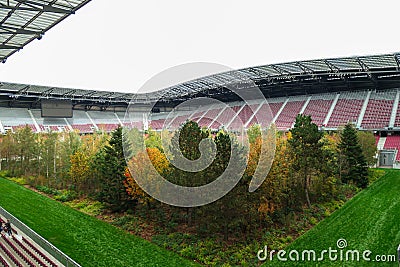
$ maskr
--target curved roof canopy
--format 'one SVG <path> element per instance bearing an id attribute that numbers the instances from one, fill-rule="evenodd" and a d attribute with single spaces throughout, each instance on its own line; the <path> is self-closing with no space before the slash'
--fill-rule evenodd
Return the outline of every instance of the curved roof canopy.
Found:
<path id="1" fill-rule="evenodd" d="M 252 67 L 211 75 L 186 82 L 154 92 L 143 94 L 136 94 L 104 91 L 88 90 L 9 83 L 5 82 L 0 83 L 0 97 L 17 99 L 22 97 L 26 99 L 33 98 L 62 98 L 95 103 L 107 103 L 111 105 L 126 105 L 131 102 L 136 103 L 162 102 L 166 105 L 199 96 L 219 97 L 226 101 L 237 100 L 230 96 L 226 87 L 233 85 L 240 89 L 246 89 L 249 85 L 249 81 L 257 84 L 266 97 L 274 97 L 303 94 L 308 94 L 349 90 L 357 90 L 395 88 L 400 88 L 400 53 L 391 54 L 311 60 L 274 64 Z"/>
<path id="2" fill-rule="evenodd" d="M 0 61 L 5 63 L 8 57 L 21 49 L 26 45 L 35 39 L 41 39 L 46 32 L 70 15 L 75 13 L 79 9 L 91 0 L 0 0 Z"/>
<path id="3" fill-rule="evenodd" d="M 282 91 L 287 86 L 303 86 L 306 84 L 326 84 L 331 81 L 340 80 L 345 88 L 352 80 L 357 81 L 363 81 L 371 84 L 374 89 L 380 89 L 378 84 L 380 80 L 396 80 L 400 89 L 400 53 L 391 54 L 337 58 L 300 61 L 293 62 L 265 65 L 241 69 L 212 75 L 179 84 L 159 91 L 146 94 L 139 94 L 134 96 L 134 101 L 153 101 L 156 99 L 172 99 L 189 98 L 193 96 L 201 94 L 206 97 L 207 91 L 211 96 L 217 90 L 233 84 L 244 84 L 242 88 L 246 88 L 249 80 L 256 83 L 264 92 L 268 96 L 267 88 Z M 285 95 L 297 94 L 293 91 L 286 91 Z M 301 95 L 308 92 L 301 90 Z"/>

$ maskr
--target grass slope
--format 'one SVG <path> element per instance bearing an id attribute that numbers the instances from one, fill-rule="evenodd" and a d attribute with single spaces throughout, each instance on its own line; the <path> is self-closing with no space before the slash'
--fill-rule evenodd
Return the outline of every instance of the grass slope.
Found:
<path id="1" fill-rule="evenodd" d="M 0 178 L 0 205 L 35 231 L 83 266 L 187 266 L 194 266 L 193 262 L 186 260 L 171 252 L 163 249 L 142 239 L 127 233 L 99 220 L 77 211 L 53 200 L 24 188 L 5 179 Z"/>
<path id="2" fill-rule="evenodd" d="M 400 171 L 396 170 L 387 170 L 385 175 L 378 180 L 365 190 L 361 192 L 348 202 L 339 210 L 334 213 L 328 218 L 324 220 L 294 242 L 285 250 L 288 252 L 292 249 L 300 251 L 307 249 L 314 249 L 317 253 L 317 259 L 323 249 L 338 249 L 336 244 L 338 239 L 343 238 L 347 241 L 347 247 L 343 249 L 344 253 L 348 250 L 353 250 L 357 249 L 361 251 L 368 250 L 372 251 L 371 258 L 371 262 L 362 261 L 358 262 L 354 261 L 338 261 L 334 262 L 327 260 L 320 262 L 294 262 L 289 260 L 285 263 L 276 261 L 276 259 L 272 262 L 267 262 L 266 266 L 399 266 L 399 263 L 384 263 L 374 261 L 376 255 L 397 255 L 396 249 L 400 243 Z M 329 258 L 326 254 L 324 258 Z"/>

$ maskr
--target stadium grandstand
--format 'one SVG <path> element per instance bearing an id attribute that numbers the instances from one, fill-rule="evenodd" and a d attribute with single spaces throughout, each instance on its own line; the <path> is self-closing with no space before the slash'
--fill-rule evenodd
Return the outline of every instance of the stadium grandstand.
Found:
<path id="1" fill-rule="evenodd" d="M 254 124 L 265 126 L 265 121 L 274 123 L 279 131 L 287 131 L 291 129 L 298 114 L 310 115 L 321 130 L 336 131 L 348 123 L 353 123 L 358 130 L 374 132 L 378 152 L 376 166 L 400 168 L 400 53 L 310 60 L 250 67 L 216 74 L 181 83 L 155 92 L 139 94 L 22 84 L 0 81 L 0 134 L 6 134 L 27 126 L 35 133 L 58 132 L 77 132 L 81 134 L 91 134 L 99 131 L 110 132 L 120 126 L 137 128 L 143 132 L 150 128 L 158 131 L 170 126 L 179 126 L 188 119 L 195 121 L 201 126 L 214 130 L 233 127 L 239 122 L 245 129 Z M 90 2 L 90 0 L 0 0 L 0 62 L 5 63 L 9 57 L 18 52 L 31 42 L 41 40 L 49 30 Z M 12 237 L 4 232 L 0 232 L 0 266 L 81 266 L 1 207 L 0 206 L 0 224 L 10 218 L 13 229 Z M 194 106 L 175 112 L 177 106 L 185 101 L 202 97 L 215 99 L 224 102 L 226 106 L 214 105 Z M 256 84 L 265 98 L 255 98 L 245 102 L 229 88 L 244 91 Z M 135 110 L 136 117 L 126 117 L 129 107 Z M 152 109 L 151 115 L 144 112 L 149 105 Z"/>
<path id="2" fill-rule="evenodd" d="M 84 134 L 100 131 L 110 132 L 119 126 L 130 126 L 145 130 L 149 128 L 160 130 L 164 127 L 167 117 L 176 106 L 190 99 L 204 97 L 217 99 L 226 103 L 234 115 L 227 115 L 226 108 L 212 105 L 191 108 L 175 113 L 175 117 L 168 119 L 168 124 L 181 124 L 188 118 L 197 122 L 203 127 L 214 129 L 229 127 L 239 119 L 245 128 L 257 123 L 261 124 L 269 110 L 273 117 L 272 121 L 280 131 L 288 131 L 293 125 L 297 114 L 310 115 L 321 130 L 336 130 L 347 123 L 352 123 L 360 130 L 374 131 L 376 138 L 376 143 L 379 151 L 378 166 L 400 167 L 400 112 L 399 108 L 400 86 L 400 54 L 387 54 L 370 56 L 326 59 L 303 61 L 252 67 L 203 77 L 151 93 L 138 94 L 18 84 L 4 82 L 0 83 L 0 129 L 2 133 L 27 125 L 35 132 L 61 131 L 77 131 Z M 267 100 L 255 99 L 244 102 L 227 87 L 232 86 L 244 91 L 250 86 L 249 81 L 255 83 L 261 90 Z M 154 106 L 150 116 L 138 116 L 133 120 L 125 121 L 125 113 L 130 104 L 140 112 L 149 102 Z M 43 116 L 45 102 L 49 105 L 49 110 L 58 105 L 66 105 L 65 116 Z"/>
<path id="3" fill-rule="evenodd" d="M 8 235 L 4 230 L 0 234 L 0 266 L 6 266 L 4 267 L 14 266 L 23 267 L 27 266 L 31 267 L 38 266 L 46 267 L 67 266 L 79 266 L 79 265 L 44 239 L 6 211 L 0 207 L 0 223 L 4 224 L 7 219 L 11 218 L 12 234 Z"/>

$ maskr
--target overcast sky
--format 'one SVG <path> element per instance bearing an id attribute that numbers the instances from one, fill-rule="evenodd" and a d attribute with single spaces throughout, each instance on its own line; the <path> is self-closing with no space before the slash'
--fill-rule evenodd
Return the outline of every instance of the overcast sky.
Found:
<path id="1" fill-rule="evenodd" d="M 135 92 L 147 81 L 155 75 L 167 69 L 184 63 L 201 62 L 219 63 L 234 69 L 253 66 L 300 60 L 400 52 L 400 30 L 399 15 L 400 1 L 374 1 L 372 5 L 367 1 L 320 1 L 215 0 L 192 1 L 188 0 L 148 0 L 144 1 L 122 0 L 94 0 L 45 34 L 41 41 L 36 40 L 8 59 L 6 63 L 0 65 L 0 81 L 75 88 L 131 92 Z"/>

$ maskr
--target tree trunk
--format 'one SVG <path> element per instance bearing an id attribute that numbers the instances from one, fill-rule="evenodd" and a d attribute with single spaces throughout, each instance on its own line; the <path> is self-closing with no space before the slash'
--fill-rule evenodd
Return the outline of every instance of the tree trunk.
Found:
<path id="1" fill-rule="evenodd" d="M 309 208 L 311 208 L 311 204 L 309 196 L 308 185 L 309 184 L 308 180 L 307 169 L 304 175 L 304 187 L 306 198 L 307 203 Z"/>
<path id="2" fill-rule="evenodd" d="M 309 208 L 311 208 L 311 202 L 310 202 L 308 189 L 306 186 L 305 191 L 307 203 Z"/>

